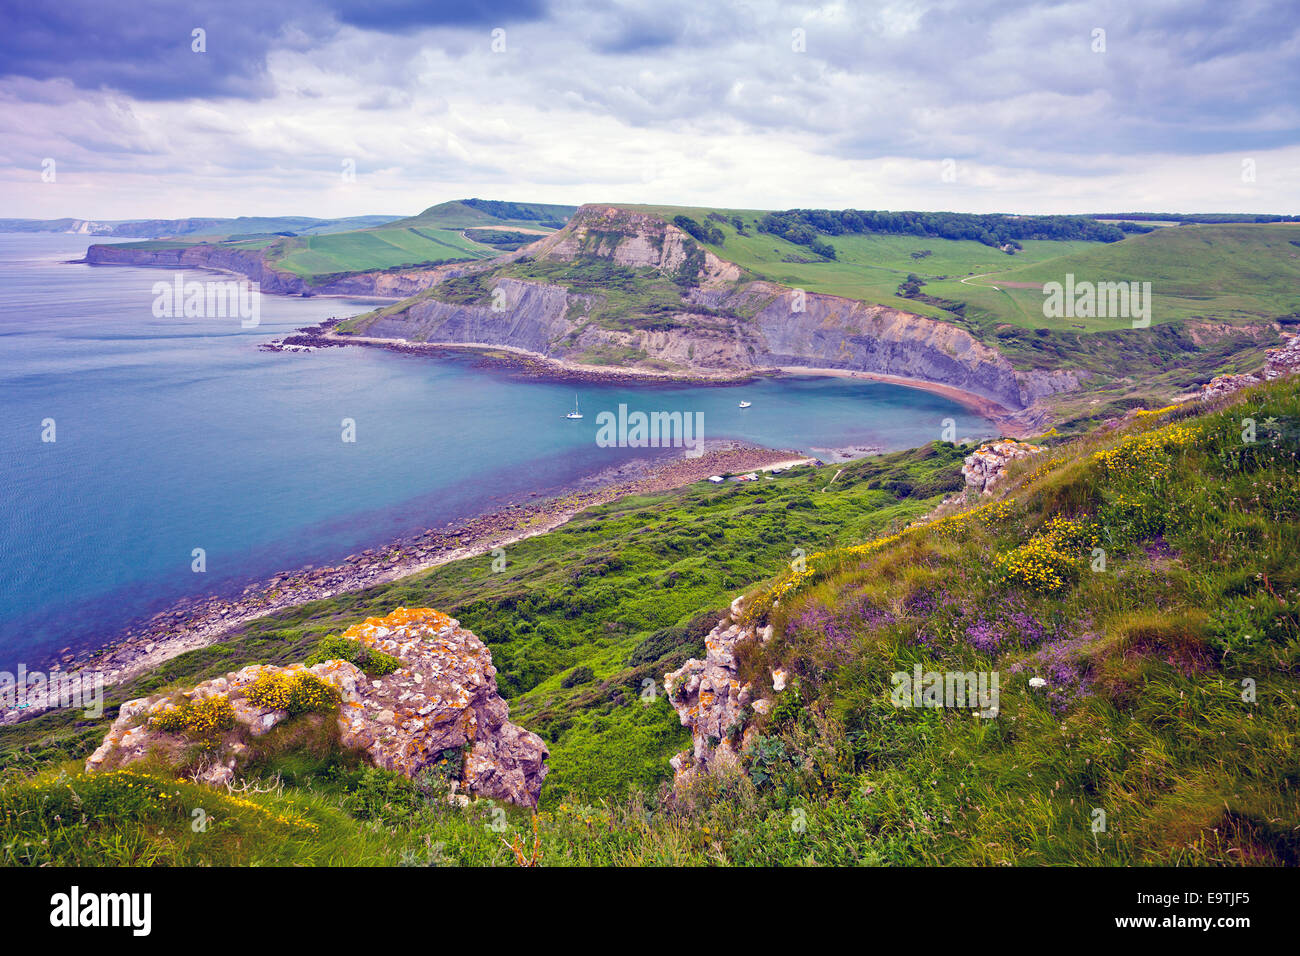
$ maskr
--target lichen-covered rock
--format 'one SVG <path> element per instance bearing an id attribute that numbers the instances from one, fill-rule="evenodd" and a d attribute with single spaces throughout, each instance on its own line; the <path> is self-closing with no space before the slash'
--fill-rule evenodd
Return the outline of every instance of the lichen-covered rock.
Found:
<path id="1" fill-rule="evenodd" d="M 736 765 L 748 741 L 746 726 L 751 709 L 764 714 L 770 707 L 770 699 L 751 701 L 753 688 L 739 681 L 736 657 L 737 644 L 756 637 L 755 627 L 735 622 L 732 615 L 739 617 L 738 605 L 733 605 L 732 613 L 722 619 L 706 638 L 705 660 L 689 659 L 681 668 L 666 675 L 664 681 L 665 691 L 682 724 L 692 731 L 692 750 L 674 756 L 670 762 L 675 772 L 675 785 L 679 790 L 695 775 Z"/>
<path id="2" fill-rule="evenodd" d="M 1014 460 L 1038 454 L 1044 451 L 1044 447 L 1014 440 L 1002 440 L 985 444 L 965 458 L 962 470 L 966 483 L 965 494 L 989 494 L 1004 475 L 1007 464 Z"/>
<path id="3" fill-rule="evenodd" d="M 211 756 L 196 778 L 216 784 L 232 781 L 247 743 L 289 718 L 289 711 L 260 706 L 246 695 L 249 686 L 265 675 L 290 677 L 304 671 L 331 685 L 338 692 L 338 727 L 343 745 L 364 751 L 374 764 L 413 777 L 451 751 L 465 750 L 461 781 L 462 791 L 535 808 L 545 774 L 548 751 L 540 737 L 509 722 L 507 703 L 498 695 L 490 652 L 474 634 L 446 615 L 430 609 L 399 609 L 386 617 L 368 619 L 342 635 L 397 658 L 401 666 L 383 677 L 371 677 L 349 662 L 334 659 L 311 667 L 255 665 L 202 684 L 182 695 L 158 695 L 125 703 L 103 743 L 87 761 L 87 770 L 120 766 L 152 755 L 166 759 L 181 753 L 188 744 L 183 735 L 151 727 L 151 719 L 170 707 L 219 695 L 229 701 L 234 723 L 212 740 Z"/>

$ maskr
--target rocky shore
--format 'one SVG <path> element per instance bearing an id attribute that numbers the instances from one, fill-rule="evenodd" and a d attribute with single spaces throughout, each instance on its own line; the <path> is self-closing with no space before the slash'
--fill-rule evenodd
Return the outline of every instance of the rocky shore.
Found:
<path id="1" fill-rule="evenodd" d="M 249 621 L 302 604 L 382 584 L 450 562 L 489 553 L 493 549 L 555 529 L 585 509 L 626 496 L 664 491 L 723 473 L 744 472 L 811 462 L 799 453 L 755 447 L 736 442 L 708 443 L 702 456 L 636 460 L 586 479 L 566 493 L 537 501 L 512 503 L 497 511 L 440 529 L 431 529 L 384 546 L 354 553 L 335 566 L 304 566 L 249 585 L 239 596 L 215 596 L 185 600 L 130 628 L 98 648 L 76 651 L 68 647 L 44 667 L 47 672 L 101 674 L 106 687 L 140 675 L 183 653 L 221 641 Z M 25 709 L 0 712 L 0 723 L 11 723 L 34 716 L 45 709 L 38 698 L 29 697 Z"/>
<path id="2" fill-rule="evenodd" d="M 298 329 L 295 334 L 260 347 L 268 351 L 308 351 L 319 348 L 343 346 L 371 347 L 404 354 L 427 356 L 442 356 L 467 353 L 477 355 L 487 364 L 510 371 L 519 377 L 569 383 L 634 384 L 643 386 L 657 384 L 711 386 L 729 386 L 750 382 L 760 375 L 778 373 L 777 369 L 749 370 L 734 373 L 672 372 L 579 364 L 555 359 L 514 347 L 483 343 L 422 343 L 333 332 L 339 320 L 329 320 L 317 326 Z"/>

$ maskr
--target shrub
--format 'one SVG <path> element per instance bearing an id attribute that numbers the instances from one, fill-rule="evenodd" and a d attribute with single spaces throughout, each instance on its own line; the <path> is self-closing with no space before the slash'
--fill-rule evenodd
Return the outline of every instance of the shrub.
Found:
<path id="1" fill-rule="evenodd" d="M 422 808 L 424 800 L 415 782 L 399 773 L 375 767 L 364 767 L 348 781 L 347 793 L 343 801 L 344 808 L 353 816 L 365 820 L 378 820 L 389 824 L 408 820 Z"/>
<path id="2" fill-rule="evenodd" d="M 160 731 L 206 737 L 232 729 L 235 724 L 235 714 L 230 701 L 225 696 L 212 696 L 193 702 L 187 700 L 177 705 L 168 706 L 150 718 L 150 727 Z"/>
<path id="3" fill-rule="evenodd" d="M 591 667 L 586 665 L 573 668 L 561 681 L 561 687 L 568 689 L 592 681 L 595 675 Z"/>
<path id="4" fill-rule="evenodd" d="M 316 650 L 307 658 L 306 663 L 310 666 L 330 660 L 343 660 L 351 663 L 358 667 L 371 677 L 379 677 L 395 672 L 402 664 L 398 658 L 378 650 L 360 641 L 336 635 L 324 639 L 318 644 Z"/>
<path id="5" fill-rule="evenodd" d="M 309 712 L 328 712 L 338 706 L 338 693 L 332 685 L 313 674 L 305 671 L 300 671 L 290 675 L 267 672 L 258 677 L 245 691 L 246 699 L 260 707 L 286 711 L 291 715 Z"/>

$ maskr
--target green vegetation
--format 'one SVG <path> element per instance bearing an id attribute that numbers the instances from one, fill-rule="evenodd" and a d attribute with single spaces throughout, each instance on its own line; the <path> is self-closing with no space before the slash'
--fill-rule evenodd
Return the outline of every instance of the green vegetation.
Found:
<path id="1" fill-rule="evenodd" d="M 341 660 L 349 662 L 358 667 L 371 677 L 379 677 L 394 672 L 401 664 L 397 658 L 371 647 L 363 642 L 336 635 L 326 638 L 319 643 L 316 649 L 304 662 L 309 666 L 331 660 Z"/>
<path id="2" fill-rule="evenodd" d="M 447 229 L 462 229 L 468 227 L 527 227 L 551 231 L 562 227 L 578 208 L 573 206 L 533 203 L 520 203 L 475 199 L 446 202 L 429 208 L 415 216 L 391 224 L 403 227 L 431 227 Z"/>
<path id="3" fill-rule="evenodd" d="M 464 235 L 472 241 L 492 246 L 504 251 L 510 251 L 532 243 L 543 237 L 535 232 L 526 232 L 480 228 L 469 228 L 464 231 Z"/>
<path id="4" fill-rule="evenodd" d="M 783 581 L 776 640 L 749 653 L 743 671 L 757 681 L 778 661 L 799 679 L 797 716 L 781 722 L 774 713 L 764 729 L 790 757 L 772 792 L 778 805 L 807 808 L 809 833 L 847 825 L 873 852 L 900 836 L 908 845 L 899 862 L 1183 864 L 1294 864 L 1300 860 L 1300 767 L 1293 744 L 1300 725 L 1296 663 L 1300 654 L 1300 575 L 1294 558 L 1300 541 L 1300 383 L 1293 381 L 1251 391 L 1233 409 L 1198 416 L 1188 407 L 1139 417 L 1119 433 L 1095 434 L 1061 447 L 1044 460 L 1019 463 L 1000 500 L 871 546 L 810 556 L 806 576 Z M 956 709 L 900 709 L 891 704 L 892 674 L 922 672 L 1001 672 L 1000 711 L 993 721 Z M 1243 441 L 1242 419 L 1262 422 L 1256 443 Z M 1096 810 L 1105 811 L 1106 830 L 1095 831 Z M 846 847 L 821 860 L 845 859 Z"/>
<path id="5" fill-rule="evenodd" d="M 1084 216 L 1018 216 L 940 212 L 905 212 L 811 209 L 794 209 L 765 214 L 757 225 L 761 232 L 777 235 L 797 244 L 812 246 L 823 235 L 880 234 L 976 241 L 1005 251 L 1018 250 L 1023 240 L 1073 240 L 1113 242 L 1123 239 L 1126 232 L 1147 231 L 1147 227 L 1132 225 L 1121 227 Z"/>
<path id="6" fill-rule="evenodd" d="M 487 258 L 496 254 L 489 246 L 466 239 L 460 232 L 448 229 L 384 227 L 377 229 L 285 240 L 270 253 L 270 262 L 277 268 L 303 277 L 385 269 L 393 267 Z"/>
<path id="7" fill-rule="evenodd" d="M 1006 322 L 1028 328 L 1075 329 L 1088 332 L 1131 327 L 1131 320 L 1120 318 L 1045 318 L 1043 312 L 1043 283 L 1064 281 L 1068 273 L 1078 282 L 1151 282 L 1151 324 L 1183 320 L 1226 322 L 1257 322 L 1300 313 L 1300 246 L 1300 225 L 1204 225 L 1162 229 L 1115 244 L 1089 247 L 1047 262 L 1015 264 L 966 283 L 950 280 L 931 282 L 927 291 L 939 296 L 959 298 L 967 304 L 966 318 L 982 324 Z"/>
<path id="8" fill-rule="evenodd" d="M 88 722 L 78 713 L 57 712 L 0 730 L 0 763 L 34 768 L 69 757 L 86 757 L 102 738 L 120 702 L 197 683 L 252 663 L 290 664 L 321 654 L 345 628 L 369 616 L 388 614 L 398 607 L 434 607 L 456 616 L 488 645 L 514 720 L 545 737 L 553 755 L 543 801 L 553 804 L 569 796 L 612 797 L 638 785 L 651 789 L 670 772 L 666 760 L 684 744 L 685 732 L 661 693 L 650 707 L 642 705 L 643 680 L 658 680 L 700 648 L 719 611 L 743 588 L 783 567 L 796 547 L 807 551 L 853 541 L 907 521 L 962 484 L 958 468 L 966 449 L 938 443 L 918 449 L 822 469 L 804 468 L 757 484 L 698 485 L 659 494 L 625 499 L 585 511 L 560 529 L 510 545 L 506 572 L 493 574 L 491 556 L 457 562 L 369 590 L 306 605 L 252 622 L 230 640 L 173 659 L 148 675 L 108 691 L 104 718 Z M 586 666 L 594 678 L 573 683 L 573 669 Z M 840 467 L 844 472 L 826 492 L 821 490 Z"/>
<path id="9" fill-rule="evenodd" d="M 833 294 L 888 306 L 952 322 L 955 317 L 943 308 L 899 295 L 899 288 L 913 272 L 928 281 L 937 277 L 963 277 L 1005 268 L 1009 262 L 1038 262 L 1095 245 L 1084 241 L 1023 241 L 1013 260 L 1005 252 L 977 241 L 878 234 L 837 235 L 820 254 L 810 247 L 758 229 L 767 213 L 761 210 L 711 209 L 694 207 L 625 206 L 629 209 L 660 216 L 672 223 L 678 215 L 709 224 L 723 236 L 721 241 L 704 243 L 715 254 L 742 267 L 750 275 L 811 292 Z M 833 259 L 823 254 L 828 251 L 835 253 Z"/>
<path id="10" fill-rule="evenodd" d="M 561 227 L 576 207 L 472 199 L 445 203 L 425 209 L 422 213 L 377 228 L 282 240 L 268 254 L 272 266 L 303 277 L 322 279 L 346 273 L 485 259 L 533 241 Z M 513 231 L 507 227 L 526 228 L 531 232 Z"/>
<path id="11" fill-rule="evenodd" d="M 1189 222 L 1217 223 L 1164 229 L 1115 241 L 1123 232 L 1087 217 L 1024 217 L 1026 224 L 1042 218 L 1041 229 L 1022 227 L 1010 255 L 977 239 L 850 231 L 837 221 L 825 223 L 841 231 L 827 232 L 813 227 L 825 211 L 805 211 L 797 218 L 755 210 L 713 210 L 697 207 L 626 206 L 673 221 L 678 216 L 709 223 L 723 238 L 704 243 L 711 251 L 760 277 L 789 286 L 891 306 L 961 325 L 989 343 L 1000 325 L 1069 333 L 1131 329 L 1131 320 L 1116 318 L 1045 318 L 1042 285 L 1073 274 L 1078 281 L 1152 282 L 1152 325 L 1187 320 L 1258 322 L 1300 314 L 1300 226 L 1290 222 L 1254 224 L 1219 223 L 1212 217 L 1189 217 Z M 812 238 L 828 238 L 835 254 L 834 262 L 810 249 Z M 899 295 L 912 274 L 924 283 L 921 298 Z M 1091 235 L 1082 222 L 1113 233 Z M 1091 239 L 1072 238 L 1078 225 Z M 949 236 L 961 235 L 961 230 L 942 229 Z M 1049 240 L 1027 237 L 1060 235 Z M 765 223 L 779 233 L 762 231 Z"/>
<path id="12" fill-rule="evenodd" d="M 233 642 L 185 655 L 154 679 L 187 681 L 256 658 L 291 656 L 363 615 L 426 602 L 453 612 L 489 642 L 516 719 L 546 735 L 554 754 L 540 814 L 507 807 L 504 832 L 494 832 L 489 802 L 459 808 L 445 799 L 459 753 L 416 781 L 361 765 L 308 715 L 258 755 L 266 792 L 240 799 L 142 769 L 85 776 L 69 758 L 80 758 L 76 720 L 53 714 L 2 731 L 8 777 L 0 790 L 6 862 L 22 863 L 767 864 L 795 863 L 1295 865 L 1300 862 L 1300 757 L 1300 567 L 1300 384 L 1293 380 L 1250 390 L 1222 412 L 1181 407 L 1133 417 L 1119 430 L 1093 432 L 1014 466 L 992 501 L 908 528 L 948 483 L 961 450 L 941 445 L 856 463 L 825 493 L 825 473 L 799 472 L 755 486 L 698 487 L 592 508 L 562 530 L 512 545 L 504 574 L 476 559 L 256 622 Z M 754 592 L 750 606 L 776 627 L 774 640 L 742 651 L 742 675 L 762 688 L 778 663 L 792 675 L 746 753 L 742 771 L 700 779 L 677 800 L 664 800 L 665 757 L 684 740 L 661 696 L 643 701 L 644 683 L 699 651 L 699 641 L 736 590 L 783 567 L 793 546 L 810 550 L 804 571 L 787 571 Z M 896 675 L 999 672 L 997 717 L 979 718 L 966 707 L 898 707 Z M 195 807 L 213 819 L 207 834 L 190 828 Z M 1257 441 L 1243 441 L 1244 417 L 1257 422 Z"/>

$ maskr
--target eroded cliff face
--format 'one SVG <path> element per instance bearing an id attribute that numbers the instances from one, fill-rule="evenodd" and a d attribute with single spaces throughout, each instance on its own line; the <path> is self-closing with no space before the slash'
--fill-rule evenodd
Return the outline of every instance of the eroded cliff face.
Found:
<path id="1" fill-rule="evenodd" d="M 955 326 L 889 307 L 747 279 L 741 268 L 716 256 L 672 224 L 648 213 L 597 204 L 582 206 L 564 228 L 527 247 L 489 261 L 344 276 L 317 285 L 268 267 L 259 251 L 214 245 L 148 250 L 92 245 L 86 261 L 186 268 L 215 268 L 248 275 L 270 293 L 412 297 L 406 308 L 362 321 L 355 330 L 367 337 L 420 343 L 507 346 L 579 366 L 612 353 L 620 366 L 692 376 L 730 376 L 780 367 L 857 371 L 941 384 L 979 396 L 1010 410 L 1023 410 L 1050 395 L 1079 388 L 1083 374 L 1070 371 L 1017 372 L 1002 354 Z M 653 321 L 626 323 L 592 321 L 604 297 L 599 291 L 574 292 L 563 285 L 492 273 L 524 257 L 551 263 L 603 260 L 673 280 L 683 289 L 681 310 L 656 312 Z M 444 280 L 484 272 L 484 285 L 497 301 L 450 302 L 422 293 Z"/>
<path id="2" fill-rule="evenodd" d="M 581 207 L 565 228 L 533 246 L 530 251 L 537 257 L 572 261 L 581 256 L 609 259 L 619 265 L 631 268 L 653 268 L 665 274 L 676 274 L 686 267 L 691 267 L 696 284 L 705 289 L 722 288 L 741 279 L 742 269 L 701 247 L 686 233 L 656 216 L 616 207 L 594 204 Z"/>
<path id="3" fill-rule="evenodd" d="M 902 311 L 836 296 L 791 289 L 766 281 L 746 281 L 739 267 L 719 259 L 674 226 L 654 216 L 611 207 L 582 207 L 566 228 L 530 247 L 526 253 L 537 260 L 605 259 L 629 268 L 652 269 L 663 275 L 688 279 L 681 310 L 661 314 L 646 328 L 609 328 L 588 320 L 600 295 L 573 292 L 560 285 L 504 276 L 486 280 L 497 301 L 451 303 L 421 296 L 401 312 L 376 318 L 360 329 L 366 336 L 432 343 L 504 345 L 537 353 L 549 358 L 581 365 L 585 356 L 610 348 L 647 368 L 691 374 L 733 374 L 782 367 L 859 371 L 944 384 L 985 398 L 1009 409 L 1021 409 L 1046 395 L 1078 387 L 1079 377 L 1072 373 L 1020 373 L 999 353 L 960 328 Z"/>

